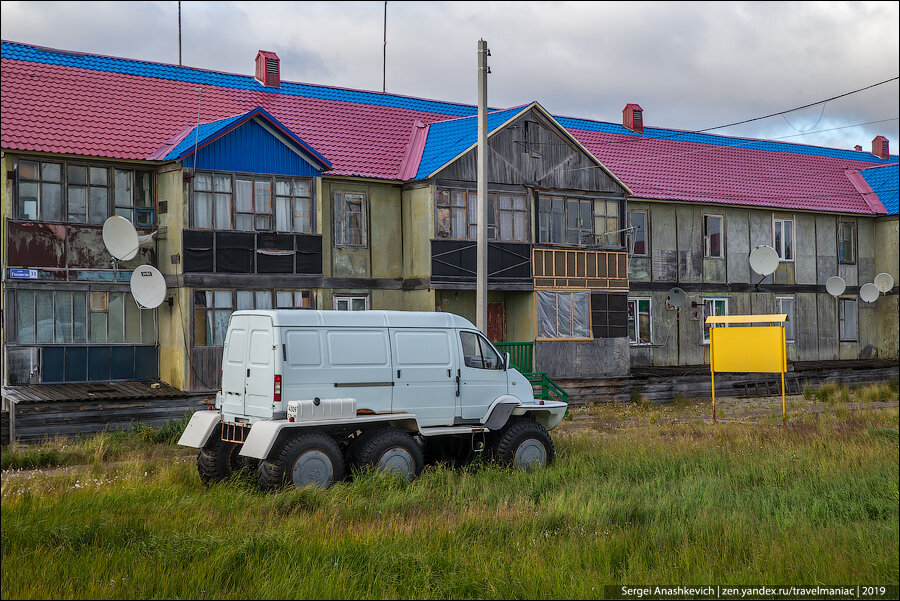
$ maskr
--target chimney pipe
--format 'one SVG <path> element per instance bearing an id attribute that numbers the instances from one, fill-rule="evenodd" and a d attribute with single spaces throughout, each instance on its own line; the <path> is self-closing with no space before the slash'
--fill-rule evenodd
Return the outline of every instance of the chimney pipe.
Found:
<path id="1" fill-rule="evenodd" d="M 259 50 L 256 59 L 256 72 L 255 77 L 264 87 L 280 87 L 280 60 L 275 52 Z"/>
<path id="2" fill-rule="evenodd" d="M 638 104 L 628 103 L 623 110 L 623 125 L 630 130 L 639 133 L 643 133 L 644 129 L 643 126 L 642 109 Z"/>
<path id="3" fill-rule="evenodd" d="M 886 137 L 879 135 L 874 138 L 872 142 L 872 153 L 877 156 L 883 159 L 887 159 L 889 156 L 889 143 Z"/>
<path id="4" fill-rule="evenodd" d="M 862 150 L 862 146 L 860 145 L 856 145 L 855 147 L 854 145 L 854 150 L 858 152 L 861 152 Z"/>

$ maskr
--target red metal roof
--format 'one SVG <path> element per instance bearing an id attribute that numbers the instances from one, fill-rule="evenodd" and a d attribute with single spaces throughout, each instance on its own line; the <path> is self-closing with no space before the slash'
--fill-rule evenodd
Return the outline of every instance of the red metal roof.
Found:
<path id="1" fill-rule="evenodd" d="M 201 122 L 209 123 L 261 107 L 334 164 L 330 174 L 395 180 L 413 178 L 413 157 L 421 154 L 429 123 L 475 114 L 475 107 L 400 96 L 282 82 L 282 89 L 266 89 L 249 77 L 153 63 L 69 53 L 4 42 L 0 83 L 2 117 L 1 146 L 8 149 L 126 159 L 147 160 L 198 123 L 198 102 Z M 672 135 L 672 131 L 647 129 L 639 136 L 619 125 L 561 117 L 557 120 L 640 198 L 680 200 L 788 209 L 871 214 L 878 212 L 852 184 L 844 172 L 889 162 L 865 153 L 707 135 Z"/>

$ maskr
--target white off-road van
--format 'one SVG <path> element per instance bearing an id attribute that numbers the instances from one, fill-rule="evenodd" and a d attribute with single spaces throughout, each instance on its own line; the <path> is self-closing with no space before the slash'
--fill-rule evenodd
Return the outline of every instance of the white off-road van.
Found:
<path id="1" fill-rule="evenodd" d="M 260 486 L 267 490 L 287 484 L 327 486 L 344 478 L 350 467 L 392 471 L 410 480 L 419 474 L 428 458 L 459 460 L 474 452 L 486 451 L 496 460 L 515 467 L 534 468 L 553 462 L 555 450 L 548 432 L 562 421 L 567 407 L 563 402 L 535 400 L 531 384 L 468 320 L 453 314 L 439 312 L 264 310 L 233 312 L 225 339 L 221 388 L 216 397 L 216 410 L 195 412 L 178 444 L 199 448 L 197 466 L 203 482 L 222 480 L 239 468 L 256 466 Z"/>

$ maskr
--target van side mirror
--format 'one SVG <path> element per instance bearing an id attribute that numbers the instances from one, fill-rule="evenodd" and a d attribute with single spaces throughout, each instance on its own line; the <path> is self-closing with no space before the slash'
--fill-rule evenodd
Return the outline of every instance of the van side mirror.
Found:
<path id="1" fill-rule="evenodd" d="M 506 351 L 505 356 L 505 360 L 504 364 L 507 371 L 510 369 L 510 353 Z"/>

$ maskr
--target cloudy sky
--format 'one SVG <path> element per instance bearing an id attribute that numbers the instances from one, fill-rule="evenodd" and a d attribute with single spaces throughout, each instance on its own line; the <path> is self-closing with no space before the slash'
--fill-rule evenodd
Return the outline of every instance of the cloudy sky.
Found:
<path id="1" fill-rule="evenodd" d="M 537 100 L 553 114 L 619 122 L 626 102 L 641 104 L 646 126 L 701 130 L 802 106 L 897 77 L 900 72 L 900 17 L 895 2 L 402 2 L 388 2 L 387 91 L 396 93 L 475 104 L 476 100 L 476 50 L 478 38 L 487 39 L 490 49 L 489 105 L 504 108 Z M 285 80 L 381 91 L 384 2 L 182 2 L 183 64 L 235 73 L 252 74 L 257 49 L 275 50 L 279 55 Z M 66 49 L 178 64 L 177 2 L 3 2 L 0 29 L 2 39 Z M 859 144 L 870 151 L 873 136 L 887 135 L 894 153 L 898 148 L 898 80 L 805 110 L 715 132 L 846 148 Z"/>

